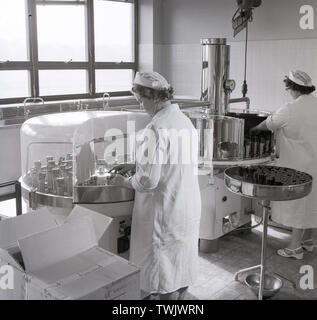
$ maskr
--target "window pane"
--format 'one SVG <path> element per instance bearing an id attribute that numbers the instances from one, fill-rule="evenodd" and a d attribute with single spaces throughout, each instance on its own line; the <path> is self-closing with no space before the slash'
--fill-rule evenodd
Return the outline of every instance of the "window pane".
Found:
<path id="1" fill-rule="evenodd" d="M 38 39 L 39 61 L 68 61 L 71 59 L 74 61 L 86 61 L 86 50 L 85 9 L 85 5 L 37 5 L 37 17 Z"/>
<path id="2" fill-rule="evenodd" d="M 134 8 L 133 4 L 120 2 L 95 0 L 94 3 L 95 29 L 95 57 L 96 61 L 107 61 L 116 62 L 120 61 L 129 62 L 133 62 L 134 58 L 133 52 L 134 48 L 133 42 L 134 36 L 134 21 L 133 16 Z"/>
<path id="3" fill-rule="evenodd" d="M 121 70 L 96 70 L 96 92 L 106 92 L 125 91 L 129 91 L 131 90 L 132 82 L 133 71 L 131 70 L 123 70 L 119 69 Z"/>
<path id="4" fill-rule="evenodd" d="M 6 60 L 15 61 L 24 61 L 28 60 L 27 52 L 26 21 L 26 15 L 25 0 L 0 0 L 0 61 L 8 61 Z"/>
<path id="5" fill-rule="evenodd" d="M 86 2 L 86 0 L 36 0 L 38 3 L 43 2 L 41 3 L 50 2 L 55 2 L 59 1 L 64 2 L 75 2 L 73 1 L 80 2 Z"/>
<path id="6" fill-rule="evenodd" d="M 87 74 L 86 70 L 39 70 L 40 96 L 52 95 L 75 94 L 87 93 Z"/>
<path id="7" fill-rule="evenodd" d="M 27 97 L 30 95 L 29 92 L 29 72 L 24 70 L 21 70 L 17 71 L 0 71 L 0 99 L 7 98 L 23 97 Z"/>

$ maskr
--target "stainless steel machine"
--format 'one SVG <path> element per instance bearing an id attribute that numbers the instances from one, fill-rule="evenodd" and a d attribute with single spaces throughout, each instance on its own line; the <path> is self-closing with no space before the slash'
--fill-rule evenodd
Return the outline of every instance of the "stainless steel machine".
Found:
<path id="1" fill-rule="evenodd" d="M 218 238 L 242 226 L 251 224 L 251 215 L 254 211 L 252 199 L 245 199 L 228 191 L 224 185 L 224 170 L 230 166 L 260 164 L 271 162 L 274 154 L 274 135 L 269 131 L 259 134 L 254 134 L 249 130 L 269 117 L 268 113 L 250 110 L 250 99 L 246 97 L 235 99 L 230 99 L 230 95 L 235 88 L 235 81 L 230 78 L 230 47 L 225 39 L 201 39 L 202 52 L 201 100 L 209 105 L 199 108 L 195 108 L 184 111 L 189 117 L 199 132 L 200 144 L 200 174 L 199 178 L 202 197 L 202 213 L 200 233 L 200 251 L 211 252 L 218 250 Z M 246 103 L 246 109 L 236 109 L 230 108 L 233 103 Z M 212 153 L 209 148 L 213 147 Z"/>

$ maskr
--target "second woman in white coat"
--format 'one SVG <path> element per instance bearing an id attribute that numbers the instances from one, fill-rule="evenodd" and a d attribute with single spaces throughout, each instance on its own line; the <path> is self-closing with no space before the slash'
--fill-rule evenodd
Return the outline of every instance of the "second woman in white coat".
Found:
<path id="1" fill-rule="evenodd" d="M 286 248 L 278 250 L 278 254 L 284 257 L 291 257 L 299 259 L 303 259 L 304 249 L 311 252 L 314 250 L 313 233 L 313 229 L 317 229 L 317 121 L 317 98 L 312 95 L 315 90 L 311 79 L 308 74 L 302 71 L 294 71 L 284 80 L 286 87 L 294 101 L 281 108 L 260 125 L 252 130 L 271 130 L 276 132 L 277 142 L 278 158 L 276 162 L 276 166 L 289 167 L 301 171 L 307 172 L 313 176 L 313 186 L 312 191 L 307 197 L 298 200 L 282 202 L 272 202 L 272 219 L 276 222 L 292 228 L 292 235 L 290 243 Z"/>

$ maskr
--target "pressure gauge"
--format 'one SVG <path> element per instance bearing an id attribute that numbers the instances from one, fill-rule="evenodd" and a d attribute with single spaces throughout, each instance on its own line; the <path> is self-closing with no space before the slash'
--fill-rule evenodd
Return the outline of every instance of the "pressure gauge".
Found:
<path id="1" fill-rule="evenodd" d="M 225 91 L 229 91 L 231 92 L 235 89 L 236 85 L 236 82 L 233 80 L 226 80 L 224 84 L 224 87 Z"/>

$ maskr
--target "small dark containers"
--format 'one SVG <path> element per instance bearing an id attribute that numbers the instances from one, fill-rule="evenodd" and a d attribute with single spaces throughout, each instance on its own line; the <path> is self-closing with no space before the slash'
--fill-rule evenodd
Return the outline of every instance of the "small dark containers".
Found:
<path id="1" fill-rule="evenodd" d="M 269 130 L 264 132 L 257 133 L 253 133 L 252 132 L 251 137 L 246 137 L 245 144 L 245 149 L 246 151 L 247 142 L 249 139 L 251 144 L 250 151 L 250 157 L 255 158 L 257 157 L 268 156 L 272 153 L 272 134 Z"/>
<path id="2" fill-rule="evenodd" d="M 263 174 L 259 174 L 258 178 L 259 184 L 261 184 L 265 185 L 266 183 L 266 176 Z"/>
<path id="3" fill-rule="evenodd" d="M 276 182 L 274 177 L 269 177 L 267 180 L 267 184 L 273 186 L 274 186 Z"/>
<path id="4" fill-rule="evenodd" d="M 263 155 L 265 155 L 265 136 L 263 135 L 260 136 L 259 150 L 259 154 L 262 158 Z"/>
<path id="5" fill-rule="evenodd" d="M 257 135 L 254 133 L 252 133 L 251 136 L 251 149 L 250 153 L 251 157 L 256 157 L 257 155 Z"/>

